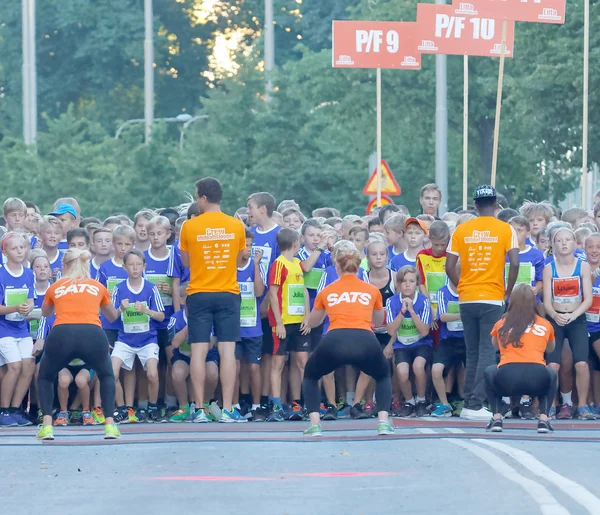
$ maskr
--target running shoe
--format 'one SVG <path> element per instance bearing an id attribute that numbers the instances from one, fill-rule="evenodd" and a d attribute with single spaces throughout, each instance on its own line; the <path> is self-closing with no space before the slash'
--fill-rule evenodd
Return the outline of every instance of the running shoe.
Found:
<path id="1" fill-rule="evenodd" d="M 593 414 L 596 415 L 597 418 L 600 417 L 600 405 L 591 405 L 590 408 Z"/>
<path id="2" fill-rule="evenodd" d="M 38 409 L 37 413 L 37 417 L 35 421 L 35 424 L 38 425 L 42 425 L 43 418 L 43 414 L 41 409 Z"/>
<path id="3" fill-rule="evenodd" d="M 491 419 L 486 427 L 487 432 L 488 431 L 495 432 L 502 432 L 503 430 L 503 419 L 501 418 L 496 419 L 492 418 Z"/>
<path id="4" fill-rule="evenodd" d="M 337 420 L 338 418 L 338 411 L 336 407 L 332 405 L 329 405 L 327 411 L 323 417 L 323 420 L 328 421 Z"/>
<path id="5" fill-rule="evenodd" d="M 194 411 L 194 412 L 190 414 L 190 418 L 191 422 L 196 423 L 208 423 L 209 421 L 203 409 L 199 409 Z"/>
<path id="6" fill-rule="evenodd" d="M 573 418 L 573 406 L 567 404 L 563 404 L 558 413 L 556 418 L 562 420 L 569 420 Z"/>
<path id="7" fill-rule="evenodd" d="M 316 437 L 321 437 L 322 435 L 322 428 L 320 424 L 316 424 L 318 425 L 312 425 L 307 429 L 303 431 L 303 435 L 305 436 Z"/>
<path id="8" fill-rule="evenodd" d="M 68 411 L 60 411 L 54 421 L 54 426 L 65 426 L 69 425 L 69 415 Z"/>
<path id="9" fill-rule="evenodd" d="M 128 417 L 128 412 L 126 406 L 121 406 L 123 407 L 118 407 L 113 414 L 114 422 L 119 424 L 122 423 L 127 423 Z"/>
<path id="10" fill-rule="evenodd" d="M 490 419 L 493 415 L 489 409 L 483 407 L 478 410 L 464 408 L 461 412 L 460 418 L 462 419 L 480 421 L 485 421 Z"/>
<path id="11" fill-rule="evenodd" d="M 246 423 L 247 421 L 236 408 L 233 408 L 231 412 L 225 409 L 221 410 L 221 417 L 219 420 L 220 423 Z"/>
<path id="12" fill-rule="evenodd" d="M 7 412 L 0 412 L 0 427 L 17 427 L 18 425 L 17 421 Z"/>
<path id="13" fill-rule="evenodd" d="M 374 417 L 376 413 L 375 408 L 375 406 L 373 402 L 366 402 L 363 409 L 365 414 L 367 414 L 369 418 Z"/>
<path id="14" fill-rule="evenodd" d="M 320 417 L 322 418 L 325 414 L 327 412 L 327 408 L 322 402 L 320 405 Z"/>
<path id="15" fill-rule="evenodd" d="M 11 412 L 11 417 L 17 422 L 18 426 L 23 427 L 32 425 L 32 423 L 29 419 L 25 417 L 22 411 L 17 411 L 12 413 Z"/>
<path id="16" fill-rule="evenodd" d="M 436 417 L 452 417 L 453 409 L 452 411 L 452 406 L 439 403 L 431 414 L 431 416 Z"/>
<path id="17" fill-rule="evenodd" d="M 101 408 L 99 407 L 95 407 L 97 408 L 94 408 L 91 414 L 97 424 L 104 424 L 105 422 L 105 417 Z"/>
<path id="18" fill-rule="evenodd" d="M 451 404 L 453 408 L 453 415 L 459 417 L 460 417 L 461 413 L 464 408 L 464 400 L 460 400 L 456 401 L 453 401 Z"/>
<path id="19" fill-rule="evenodd" d="M 303 417 L 302 410 L 303 412 L 302 406 L 298 403 L 294 401 L 291 406 L 291 411 L 289 417 L 288 415 L 288 420 L 293 421 L 301 421 Z M 328 409 L 325 414 L 322 415 L 322 419 L 329 411 Z"/>
<path id="20" fill-rule="evenodd" d="M 538 423 L 537 428 L 537 432 L 541 434 L 544 434 L 549 433 L 554 431 L 554 429 L 549 420 L 544 420 L 546 421 L 539 420 Z"/>
<path id="21" fill-rule="evenodd" d="M 86 426 L 95 425 L 96 423 L 91 414 L 90 411 L 83 411 L 82 414 L 83 425 Z"/>
<path id="22" fill-rule="evenodd" d="M 521 402 L 519 408 L 519 413 L 521 418 L 527 420 L 533 420 L 536 418 L 533 409 L 533 407 L 530 401 L 525 401 L 527 402 Z"/>
<path id="23" fill-rule="evenodd" d="M 551 419 L 556 419 L 556 409 L 555 407 L 551 407 L 548 413 L 548 418 Z"/>
<path id="24" fill-rule="evenodd" d="M 429 416 L 429 412 L 427 408 L 427 404 L 425 401 L 421 401 L 416 403 L 415 412 L 415 416 L 418 417 L 424 417 Z"/>
<path id="25" fill-rule="evenodd" d="M 69 421 L 69 425 L 82 425 L 83 423 L 82 412 L 79 410 L 73 410 L 70 412 Z"/>
<path id="26" fill-rule="evenodd" d="M 139 408 L 138 408 L 136 412 L 136 416 L 139 422 L 142 423 L 149 422 L 149 409 Z"/>
<path id="27" fill-rule="evenodd" d="M 341 408 L 337 406 L 338 418 L 341 419 L 350 418 L 351 416 L 351 408 L 348 404 L 344 404 Z"/>
<path id="28" fill-rule="evenodd" d="M 126 411 L 127 417 L 122 423 L 125 424 L 129 424 L 138 423 L 139 421 L 136 415 L 136 410 L 132 407 L 127 407 Z"/>
<path id="29" fill-rule="evenodd" d="M 501 401 L 501 403 L 500 412 L 503 417 L 506 417 L 511 411 L 511 407 L 510 403 L 506 403 L 505 401 Z"/>
<path id="30" fill-rule="evenodd" d="M 267 418 L 268 412 L 263 406 L 256 408 L 252 413 L 254 423 L 255 422 L 265 422 L 266 418 Z"/>
<path id="31" fill-rule="evenodd" d="M 162 410 L 161 410 L 157 407 L 152 407 L 147 410 L 146 415 L 146 421 L 150 423 L 161 423 L 163 418 Z"/>
<path id="32" fill-rule="evenodd" d="M 398 399 L 394 399 L 392 403 L 392 415 L 394 416 L 398 416 L 402 408 L 402 405 Z"/>
<path id="33" fill-rule="evenodd" d="M 187 422 L 190 416 L 190 409 L 188 404 L 180 408 L 172 415 L 168 422 L 177 423 Z"/>
<path id="34" fill-rule="evenodd" d="M 207 412 L 209 419 L 215 422 L 219 422 L 222 417 L 222 413 L 220 408 L 218 404 L 215 400 L 211 400 L 206 408 L 205 405 L 205 411 Z"/>
<path id="35" fill-rule="evenodd" d="M 277 405 L 273 405 L 272 409 L 270 413 L 266 419 L 267 422 L 283 422 L 284 420 L 283 415 L 283 411 L 281 407 Z"/>
<path id="36" fill-rule="evenodd" d="M 596 416 L 593 414 L 588 405 L 585 406 L 585 407 L 577 409 L 577 418 L 580 420 L 596 420 Z"/>
<path id="37" fill-rule="evenodd" d="M 387 422 L 380 421 L 378 424 L 378 428 L 377 428 L 379 437 L 380 436 L 391 435 L 395 435 L 395 431 L 393 427 Z"/>
<path id="38" fill-rule="evenodd" d="M 36 437 L 39 440 L 54 440 L 53 427 L 54 426 L 40 426 L 40 429 Z"/>
<path id="39" fill-rule="evenodd" d="M 415 405 L 407 402 L 405 402 L 399 416 L 403 418 L 409 418 L 414 416 L 415 409 Z"/>
<path id="40" fill-rule="evenodd" d="M 364 419 L 369 417 L 365 414 L 362 405 L 363 404 L 357 403 L 351 408 L 350 413 L 350 417 L 353 419 Z"/>
<path id="41" fill-rule="evenodd" d="M 105 424 L 105 430 L 104 439 L 110 440 L 113 439 L 117 439 L 121 438 L 121 434 L 116 424 Z"/>

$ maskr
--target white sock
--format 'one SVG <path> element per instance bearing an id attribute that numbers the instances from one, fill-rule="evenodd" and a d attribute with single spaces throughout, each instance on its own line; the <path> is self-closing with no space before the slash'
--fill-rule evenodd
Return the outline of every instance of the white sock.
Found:
<path id="1" fill-rule="evenodd" d="M 251 409 L 254 410 L 258 409 L 259 407 L 260 409 L 260 404 L 253 404 Z"/>
<path id="2" fill-rule="evenodd" d="M 426 398 L 425 397 L 421 397 L 417 396 L 416 398 L 416 402 L 418 403 L 421 402 L 425 402 L 426 400 Z"/>
<path id="3" fill-rule="evenodd" d="M 239 403 L 237 403 L 237 404 L 232 407 L 239 410 L 241 409 L 241 408 Z"/>
<path id="4" fill-rule="evenodd" d="M 510 397 L 502 397 L 502 401 L 505 403 L 510 405 L 511 404 L 511 400 Z"/>
<path id="5" fill-rule="evenodd" d="M 405 401 L 409 404 L 410 404 L 414 406 L 415 404 L 415 399 L 414 397 L 408 400 Z"/>
<path id="6" fill-rule="evenodd" d="M 530 400 L 529 396 L 522 396 L 520 402 L 521 404 L 526 402 L 530 402 Z"/>
<path id="7" fill-rule="evenodd" d="M 346 403 L 351 406 L 355 405 L 354 404 L 355 394 L 354 392 L 347 392 L 346 395 Z"/>
<path id="8" fill-rule="evenodd" d="M 568 405 L 571 406 L 572 406 L 572 393 L 571 391 L 566 393 L 561 392 L 561 396 L 563 400 L 563 403 Z"/>

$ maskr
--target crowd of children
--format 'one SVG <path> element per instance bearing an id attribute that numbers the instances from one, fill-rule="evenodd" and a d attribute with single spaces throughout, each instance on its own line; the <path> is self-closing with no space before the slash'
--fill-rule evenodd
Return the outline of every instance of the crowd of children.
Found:
<path id="1" fill-rule="evenodd" d="M 133 218 L 121 213 L 105 219 L 82 217 L 76 198 L 59 198 L 48 215 L 43 215 L 35 204 L 11 197 L 3 204 L 0 280 L 0 427 L 31 425 L 38 420 L 37 370 L 47 336 L 52 329 L 53 317 L 43 318 L 40 309 L 49 286 L 61 277 L 62 256 L 69 247 L 91 251 L 90 275 L 107 288 L 121 317 L 114 323 L 101 316 L 102 326 L 109 341 L 117 391 L 114 417 L 117 423 L 155 422 L 228 422 L 301 420 L 306 417 L 302 387 L 305 364 L 330 326 L 327 319 L 313 330 L 305 323 L 319 292 L 339 279 L 334 257 L 340 249 L 357 248 L 363 261 L 356 276 L 380 290 L 386 315 L 383 325 L 372 327 L 393 372 L 392 414 L 403 417 L 447 417 L 462 414 L 465 379 L 466 353 L 457 286 L 446 275 L 447 248 L 457 227 L 478 215 L 472 207 L 437 216 L 442 194 L 435 184 L 427 184 L 420 193 L 423 213 L 412 217 L 403 205 L 387 205 L 366 216 L 341 215 L 335 208 L 325 207 L 306 213 L 293 199 L 277 204 L 271 193 L 254 193 L 234 215 L 246 225 L 246 249 L 238 262 L 241 337 L 235 348 L 234 415 L 222 416 L 219 342 L 212 340 L 201 386 L 190 370 L 191 351 L 187 330 L 186 286 L 190 273 L 182 264 L 178 241 L 183 222 L 200 215 L 195 203 L 160 210 L 142 209 Z M 537 312 L 553 323 L 557 348 L 546 356 L 548 364 L 559 374 L 559 391 L 549 415 L 560 418 L 594 419 L 600 410 L 600 202 L 591 213 L 575 207 L 562 212 L 547 202 L 526 202 L 516 211 L 503 199 L 499 199 L 495 217 L 511 225 L 519 244 L 519 267 L 516 283 L 529 284 L 535 292 Z M 93 370 L 77 358 L 57 375 L 55 425 L 104 423 L 99 384 Z M 377 416 L 375 380 L 347 365 L 322 378 L 321 417 L 326 420 Z M 536 417 L 536 399 L 525 396 L 519 399 L 502 399 L 506 416 Z M 509 266 L 507 257 L 505 271 L 508 282 Z"/>

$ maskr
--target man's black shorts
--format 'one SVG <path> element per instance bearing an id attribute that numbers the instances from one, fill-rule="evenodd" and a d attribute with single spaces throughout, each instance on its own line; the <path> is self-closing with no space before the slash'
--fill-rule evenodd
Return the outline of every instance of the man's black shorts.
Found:
<path id="1" fill-rule="evenodd" d="M 240 340 L 240 295 L 227 292 L 202 292 L 189 295 L 186 301 L 188 312 L 188 340 L 190 344 L 197 343 L 210 343 L 211 332 L 214 327 L 214 335 L 219 342 L 236 342 Z"/>

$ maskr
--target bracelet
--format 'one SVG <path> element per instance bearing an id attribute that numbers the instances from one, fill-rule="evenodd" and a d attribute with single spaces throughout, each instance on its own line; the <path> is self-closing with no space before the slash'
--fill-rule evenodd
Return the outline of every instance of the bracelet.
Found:
<path id="1" fill-rule="evenodd" d="M 151 310 L 148 311 L 148 315 L 152 320 L 154 315 L 154 314 L 155 313 Z"/>
<path id="2" fill-rule="evenodd" d="M 318 246 L 317 247 L 316 245 L 315 250 L 322 253 L 325 250 L 323 249 Z"/>

